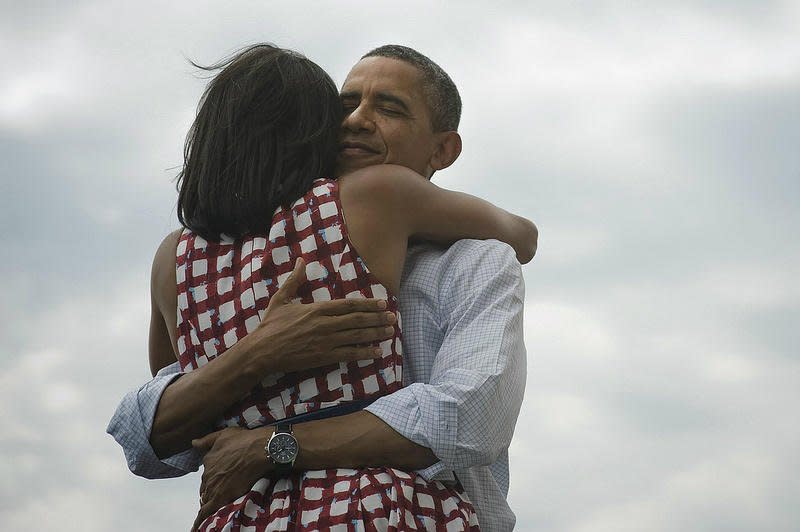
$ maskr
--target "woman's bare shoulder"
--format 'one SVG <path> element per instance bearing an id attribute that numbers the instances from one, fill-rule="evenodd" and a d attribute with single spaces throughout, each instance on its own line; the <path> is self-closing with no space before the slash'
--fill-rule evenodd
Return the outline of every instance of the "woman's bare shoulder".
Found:
<path id="1" fill-rule="evenodd" d="M 156 251 L 153 264 L 154 268 L 157 266 L 162 266 L 168 263 L 173 267 L 175 261 L 177 245 L 180 239 L 183 230 L 182 228 L 174 231 L 165 236 Z"/>
<path id="2" fill-rule="evenodd" d="M 183 229 L 177 229 L 169 234 L 164 238 L 156 251 L 152 266 L 151 279 L 151 289 L 154 295 L 166 290 L 171 293 L 175 288 L 175 271 L 176 251 Z"/>

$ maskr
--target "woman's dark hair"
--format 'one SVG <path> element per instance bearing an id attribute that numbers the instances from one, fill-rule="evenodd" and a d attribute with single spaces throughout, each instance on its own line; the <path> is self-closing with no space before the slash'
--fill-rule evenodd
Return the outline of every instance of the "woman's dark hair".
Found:
<path id="1" fill-rule="evenodd" d="M 182 225 L 207 239 L 218 240 L 222 233 L 234 238 L 268 230 L 277 206 L 287 206 L 308 191 L 314 179 L 332 175 L 337 154 L 338 136 L 342 118 L 342 107 L 336 86 L 323 69 L 297 52 L 257 43 L 214 65 L 208 66 L 193 65 L 205 71 L 221 70 L 210 82 L 201 99 L 196 117 L 187 135 L 184 150 L 184 165 L 177 179 L 178 196 L 177 213 Z"/>

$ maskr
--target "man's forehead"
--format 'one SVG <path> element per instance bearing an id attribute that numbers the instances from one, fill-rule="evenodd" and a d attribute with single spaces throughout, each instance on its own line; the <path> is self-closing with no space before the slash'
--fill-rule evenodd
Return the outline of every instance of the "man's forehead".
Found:
<path id="1" fill-rule="evenodd" d="M 407 62 L 391 58 L 381 57 L 368 57 L 359 61 L 351 70 L 344 82 L 341 93 L 356 93 L 360 94 L 368 90 L 401 96 L 402 93 L 408 93 L 415 96 L 423 91 L 422 78 L 418 69 Z"/>

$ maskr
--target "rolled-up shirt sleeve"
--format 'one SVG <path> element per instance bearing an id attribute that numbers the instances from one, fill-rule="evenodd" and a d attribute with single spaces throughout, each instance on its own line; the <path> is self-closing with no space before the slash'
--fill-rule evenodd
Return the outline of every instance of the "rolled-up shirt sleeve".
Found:
<path id="1" fill-rule="evenodd" d="M 388 396 L 379 399 L 367 408 L 409 440 L 431 449 L 440 461 L 417 473 L 428 479 L 443 480 L 453 470 L 492 464 L 509 446 L 523 398 L 526 376 L 526 356 L 523 338 L 524 282 L 512 248 L 494 241 L 464 247 L 461 257 L 445 257 L 450 263 L 438 286 L 438 326 L 444 333 L 443 342 L 434 360 L 429 382 L 415 382 Z"/>
<path id="2" fill-rule="evenodd" d="M 120 403 L 108 425 L 106 431 L 122 446 L 129 469 L 136 475 L 151 479 L 177 477 L 198 470 L 201 462 L 201 455 L 193 449 L 188 450 L 162 460 L 157 457 L 149 441 L 155 414 L 162 394 L 167 386 L 181 375 L 178 362 L 164 368 L 151 380 L 137 390 L 129 392 Z"/>

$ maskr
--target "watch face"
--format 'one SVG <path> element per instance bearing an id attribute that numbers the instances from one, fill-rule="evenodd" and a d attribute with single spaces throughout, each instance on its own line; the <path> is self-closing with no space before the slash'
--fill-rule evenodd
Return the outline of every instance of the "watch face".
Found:
<path id="1" fill-rule="evenodd" d="M 276 434 L 269 442 L 268 447 L 269 455 L 275 463 L 290 463 L 296 458 L 298 451 L 297 441 L 291 434 L 285 433 Z"/>

